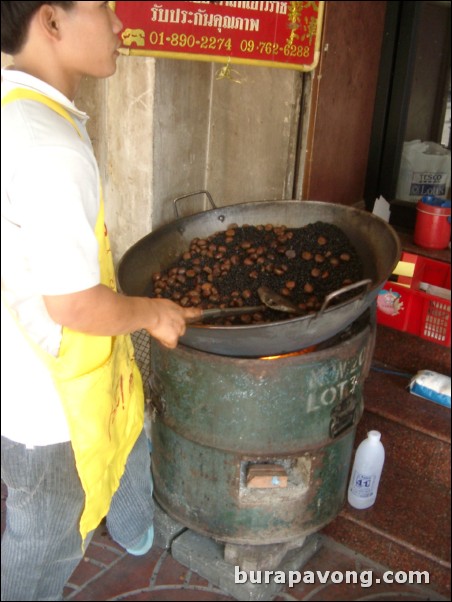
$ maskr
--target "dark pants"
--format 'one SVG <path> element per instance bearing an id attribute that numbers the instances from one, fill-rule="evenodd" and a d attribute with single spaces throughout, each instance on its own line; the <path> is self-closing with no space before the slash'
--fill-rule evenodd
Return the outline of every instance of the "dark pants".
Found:
<path id="1" fill-rule="evenodd" d="M 8 487 L 6 526 L 2 539 L 1 601 L 25 600 L 30 601 L 62 600 L 63 588 L 83 556 L 79 526 L 79 521 L 84 505 L 84 493 L 77 473 L 71 443 L 64 443 L 27 449 L 22 445 L 2 437 L 2 479 Z M 133 548 L 152 524 L 153 516 L 152 485 L 148 444 L 144 431 L 138 439 L 128 459 L 120 485 L 112 500 L 107 519 L 107 527 L 112 538 L 124 548 Z"/>

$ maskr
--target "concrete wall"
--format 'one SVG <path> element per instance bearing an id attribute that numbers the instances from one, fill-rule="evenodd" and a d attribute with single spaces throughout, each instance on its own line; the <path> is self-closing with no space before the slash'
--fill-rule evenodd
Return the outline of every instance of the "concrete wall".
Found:
<path id="1" fill-rule="evenodd" d="M 201 189 L 208 189 L 219 206 L 254 200 L 292 198 L 294 165 L 300 107 L 301 74 L 297 71 L 245 66 L 235 66 L 230 78 L 220 78 L 221 64 L 164 59 L 156 61 L 156 77 L 154 119 L 154 162 L 155 226 L 175 219 L 171 199 Z M 193 203 L 185 202 L 180 205 L 184 211 L 203 210 L 202 198 L 197 198 Z"/>
<path id="2" fill-rule="evenodd" d="M 135 242 L 152 230 L 175 219 L 174 198 L 203 189 L 209 190 L 218 206 L 255 200 L 293 198 L 302 85 L 304 75 L 297 71 L 243 66 L 234 69 L 233 78 L 219 78 L 222 65 L 216 63 L 124 56 L 118 58 L 118 70 L 114 77 L 102 82 L 83 81 L 76 103 L 91 115 L 89 130 L 101 168 L 105 191 L 107 221 L 111 236 L 113 253 L 116 261 Z M 208 208 L 206 196 L 198 196 L 178 203 L 182 216 Z"/>
<path id="3" fill-rule="evenodd" d="M 88 128 L 99 164 L 103 181 L 106 211 L 106 219 L 110 233 L 113 255 L 116 262 L 128 248 L 152 229 L 153 219 L 153 116 L 155 69 L 154 59 L 145 57 L 119 57 L 117 73 L 107 80 L 97 81 L 89 79 L 83 80 L 76 102 L 77 106 L 86 111 L 90 116 Z"/>

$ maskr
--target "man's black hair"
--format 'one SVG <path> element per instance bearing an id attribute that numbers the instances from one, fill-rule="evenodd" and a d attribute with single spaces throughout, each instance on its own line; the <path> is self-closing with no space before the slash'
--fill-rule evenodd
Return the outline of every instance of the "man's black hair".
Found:
<path id="1" fill-rule="evenodd" d="M 1 50 L 8 54 L 15 54 L 21 50 L 26 40 L 30 22 L 33 16 L 42 5 L 59 5 L 68 10 L 75 3 L 72 1 L 49 1 L 45 2 L 39 1 L 2 1 L 0 2 L 1 12 Z"/>

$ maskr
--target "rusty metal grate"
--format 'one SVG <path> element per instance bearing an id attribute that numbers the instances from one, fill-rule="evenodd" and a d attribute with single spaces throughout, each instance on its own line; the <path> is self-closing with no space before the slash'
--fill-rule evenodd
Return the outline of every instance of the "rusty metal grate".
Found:
<path id="1" fill-rule="evenodd" d="M 131 336 L 135 351 L 136 360 L 142 376 L 143 382 L 144 384 L 148 381 L 150 374 L 150 334 L 144 329 L 132 333 Z"/>

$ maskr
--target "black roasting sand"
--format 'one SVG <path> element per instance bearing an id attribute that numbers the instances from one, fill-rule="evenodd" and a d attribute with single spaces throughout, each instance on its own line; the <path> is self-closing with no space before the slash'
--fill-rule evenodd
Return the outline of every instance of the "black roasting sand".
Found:
<path id="1" fill-rule="evenodd" d="M 319 310 L 326 295 L 344 286 L 361 280 L 363 272 L 361 260 L 345 233 L 335 225 L 319 221 L 300 228 L 268 225 L 242 226 L 233 225 L 204 239 L 195 238 L 191 242 L 188 250 L 164 271 L 152 275 L 149 297 L 170 299 L 183 306 L 197 306 L 204 309 L 261 305 L 256 289 L 264 285 L 287 298 L 308 314 Z M 287 314 L 267 309 L 261 312 L 212 321 L 216 324 L 234 325 L 270 322 L 289 318 Z M 355 290 L 347 294 L 340 295 L 333 303 L 340 303 L 361 291 Z"/>

